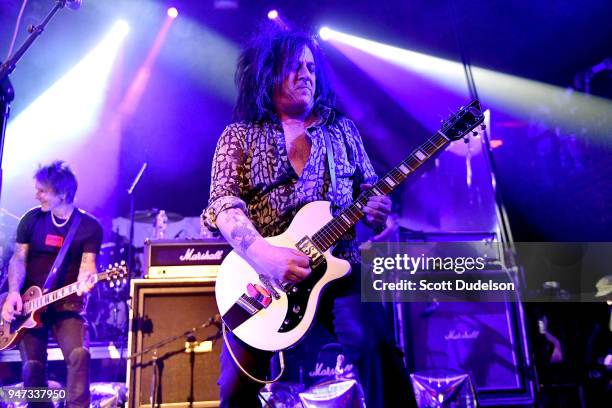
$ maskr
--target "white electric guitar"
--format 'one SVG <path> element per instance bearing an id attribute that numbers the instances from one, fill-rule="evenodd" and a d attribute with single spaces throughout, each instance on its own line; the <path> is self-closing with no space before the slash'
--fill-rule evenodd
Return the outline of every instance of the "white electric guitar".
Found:
<path id="1" fill-rule="evenodd" d="M 333 219 L 328 201 L 318 201 L 307 204 L 299 210 L 289 227 L 283 234 L 266 239 L 271 245 L 298 249 L 310 257 L 311 274 L 299 284 L 271 280 L 234 251 L 227 255 L 220 267 L 216 281 L 216 300 L 223 322 L 232 333 L 249 345 L 261 350 L 276 351 L 292 347 L 300 341 L 311 327 L 322 291 L 329 282 L 347 275 L 350 271 L 350 265 L 347 261 L 331 256 L 331 249 L 338 239 L 354 226 L 363 215 L 362 209 L 371 195 L 387 195 L 426 161 L 444 148 L 452 141 L 462 139 L 483 122 L 484 118 L 479 102 L 475 100 L 445 121 L 441 129 L 417 149 L 405 160 L 377 181 L 372 188 L 360 195 L 353 204 L 343 210 Z"/>

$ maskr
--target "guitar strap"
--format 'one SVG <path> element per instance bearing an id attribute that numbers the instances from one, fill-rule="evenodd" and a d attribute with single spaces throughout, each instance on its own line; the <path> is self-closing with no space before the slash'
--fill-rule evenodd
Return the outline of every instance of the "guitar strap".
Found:
<path id="1" fill-rule="evenodd" d="M 330 177 L 331 186 L 331 200 L 332 204 L 337 203 L 337 191 L 336 184 L 335 163 L 333 155 L 333 149 L 330 138 L 329 133 L 325 125 L 321 127 L 326 146 L 327 155 L 327 159 Z"/>
<path id="2" fill-rule="evenodd" d="M 67 252 L 73 240 L 79 225 L 81 221 L 81 211 L 76 207 L 73 212 L 73 216 L 74 218 L 67 234 L 64 240 L 61 248 L 51 268 L 51 270 L 47 278 L 43 287 L 43 293 L 49 292 L 52 288 L 57 278 L 58 272 L 64 259 Z"/>

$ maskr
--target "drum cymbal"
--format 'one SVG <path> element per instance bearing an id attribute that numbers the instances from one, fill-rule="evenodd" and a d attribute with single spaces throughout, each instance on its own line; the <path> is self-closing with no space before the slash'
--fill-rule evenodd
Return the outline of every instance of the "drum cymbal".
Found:
<path id="1" fill-rule="evenodd" d="M 160 211 L 159 209 L 151 209 L 149 210 L 141 210 L 135 211 L 134 216 L 134 221 L 141 223 L 153 223 Z M 168 223 L 181 221 L 185 217 L 180 214 L 166 211 L 165 213 L 168 219 Z"/>

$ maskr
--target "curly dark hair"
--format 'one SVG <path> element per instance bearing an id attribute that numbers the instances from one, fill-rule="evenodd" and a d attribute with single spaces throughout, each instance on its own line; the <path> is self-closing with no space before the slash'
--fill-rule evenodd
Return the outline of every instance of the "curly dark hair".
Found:
<path id="1" fill-rule="evenodd" d="M 274 26 L 263 26 L 259 31 L 248 43 L 239 56 L 235 77 L 235 81 L 238 88 L 238 96 L 234 111 L 234 118 L 240 121 L 257 122 L 270 120 L 276 112 L 273 103 L 274 92 L 282 86 L 283 80 L 291 68 L 294 61 L 298 59 L 304 46 L 308 47 L 313 54 L 315 65 L 316 84 L 313 109 L 324 105 L 333 109 L 335 103 L 335 96 L 331 89 L 329 81 L 324 57 L 317 41 L 314 37 L 303 32 Z"/>
<path id="2" fill-rule="evenodd" d="M 44 185 L 51 187 L 57 195 L 65 194 L 67 203 L 73 203 L 78 186 L 78 182 L 74 173 L 68 164 L 65 161 L 57 160 L 47 165 L 40 165 L 34 176 L 35 180 Z"/>

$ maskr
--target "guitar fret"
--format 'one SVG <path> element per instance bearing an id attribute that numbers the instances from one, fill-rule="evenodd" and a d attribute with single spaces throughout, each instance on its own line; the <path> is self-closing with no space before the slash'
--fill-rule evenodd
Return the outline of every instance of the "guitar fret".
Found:
<path id="1" fill-rule="evenodd" d="M 388 184 L 384 181 L 381 181 L 381 185 L 379 191 L 382 192 L 382 195 L 385 195 L 392 191 L 393 184 Z"/>
<path id="2" fill-rule="evenodd" d="M 418 160 L 423 161 L 425 158 L 426 160 L 426 156 L 421 150 L 417 150 L 414 154 Z"/>
<path id="3" fill-rule="evenodd" d="M 441 130 L 438 130 L 437 134 L 441 135 L 444 139 L 449 140 L 451 139 L 445 135 Z"/>
<path id="4" fill-rule="evenodd" d="M 402 182 L 406 177 L 404 176 L 402 172 L 397 169 L 395 169 L 391 172 L 394 174 L 394 179 L 396 180 L 398 184 Z"/>
<path id="5" fill-rule="evenodd" d="M 389 174 L 384 180 L 390 187 L 394 187 L 397 183 L 397 182 L 395 179 L 392 175 L 393 174 Z"/>
<path id="6" fill-rule="evenodd" d="M 398 167 L 398 168 L 402 174 L 404 174 L 406 176 L 409 174 L 411 170 L 403 163 Z"/>

